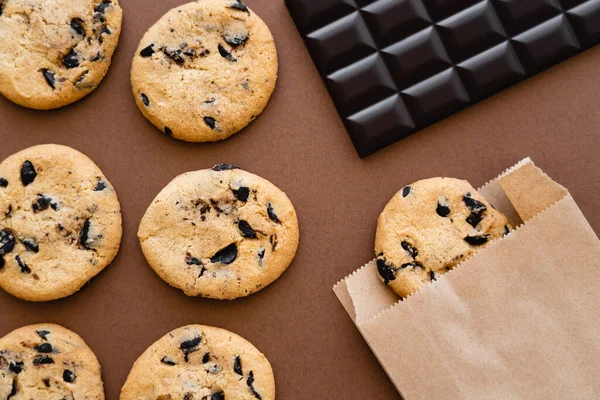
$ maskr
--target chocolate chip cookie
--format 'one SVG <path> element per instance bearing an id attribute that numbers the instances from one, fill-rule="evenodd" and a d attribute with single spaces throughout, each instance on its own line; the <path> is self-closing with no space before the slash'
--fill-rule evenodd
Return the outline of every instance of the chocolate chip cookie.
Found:
<path id="1" fill-rule="evenodd" d="M 104 400 L 104 393 L 100 365 L 94 353 L 78 335 L 64 327 L 52 324 L 39 324 L 19 328 L 0 339 L 0 399 L 71 400 Z"/>
<path id="2" fill-rule="evenodd" d="M 148 348 L 135 363 L 121 392 L 120 400 L 223 400 L 227 399 L 248 400 L 271 400 L 275 398 L 275 383 L 272 369 L 266 357 L 248 341 L 229 331 L 214 327 L 198 325 L 189 325 L 175 330 L 164 336 Z"/>
<path id="3" fill-rule="evenodd" d="M 122 12 L 117 0 L 72 0 L 68 1 L 50 0 L 0 0 L 0 75 L 0 93 L 17 104 L 34 109 L 51 109 L 61 107 L 80 99 L 94 90 L 99 84 L 107 72 L 120 35 L 122 16 Z"/>
<path id="4" fill-rule="evenodd" d="M 210 169 L 186 173 L 174 179 L 155 198 L 142 219 L 138 233 L 143 252 L 150 265 L 164 281 L 184 291 L 187 295 L 223 299 L 232 299 L 252 294 L 273 282 L 284 272 L 295 256 L 299 239 L 298 221 L 293 205 L 284 193 L 267 180 L 231 165 L 221 164 Z"/>
<path id="5" fill-rule="evenodd" d="M 133 93 L 137 104 L 143 115 L 160 130 L 178 139 L 194 142 L 211 142 L 223 140 L 244 128 L 263 111 L 274 89 L 277 78 L 278 62 L 274 40 L 268 28 L 262 20 L 239 0 L 200 0 L 170 10 L 144 35 L 134 56 L 131 74 Z"/>
<path id="6" fill-rule="evenodd" d="M 41 145 L 26 149 L 9 157 L 0 164 L 0 287 L 12 294 L 23 299 L 33 301 L 48 301 L 71 295 L 109 264 L 118 251 L 122 232 L 120 205 L 114 189 L 98 167 L 88 157 L 69 147 L 56 145 Z"/>
<path id="7" fill-rule="evenodd" d="M 379 217 L 375 242 L 376 263 L 379 275 L 382 281 L 402 297 L 408 297 L 424 285 L 450 270 L 490 242 L 509 233 L 511 228 L 505 216 L 494 208 L 466 181 L 449 178 L 433 178 L 419 181 L 400 190 L 389 202 Z"/>

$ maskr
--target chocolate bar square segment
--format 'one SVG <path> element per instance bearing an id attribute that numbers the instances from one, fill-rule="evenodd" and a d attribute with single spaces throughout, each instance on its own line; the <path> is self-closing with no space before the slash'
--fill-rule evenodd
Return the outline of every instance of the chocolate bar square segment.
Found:
<path id="1" fill-rule="evenodd" d="M 434 123 L 462 109 L 468 105 L 470 99 L 456 69 L 450 68 L 445 71 L 411 87 L 402 91 L 405 101 L 414 120 L 418 127 L 424 127 Z"/>
<path id="2" fill-rule="evenodd" d="M 437 26 L 438 31 L 447 49 L 451 59 L 456 63 L 463 61 L 506 40 L 506 35 L 502 26 L 490 2 L 483 1 L 438 23 Z"/>
<path id="3" fill-rule="evenodd" d="M 457 66 L 458 71 L 472 100 L 481 100 L 496 92 L 516 83 L 524 79 L 526 75 L 525 71 L 518 59 L 510 42 L 506 41 L 494 47 L 467 60 Z"/>
<path id="4" fill-rule="evenodd" d="M 361 9 L 362 15 L 370 29 L 373 36 L 379 47 L 384 47 L 432 25 L 428 15 L 420 0 L 378 0 Z"/>
<path id="5" fill-rule="evenodd" d="M 415 34 L 397 43 L 382 50 L 381 54 L 398 88 L 403 89 L 413 85 L 431 76 L 435 75 L 452 66 L 452 63 L 436 30 L 433 26 Z"/>
<path id="6" fill-rule="evenodd" d="M 586 48 L 591 46 L 600 41 L 600 0 L 591 0 L 582 4 L 567 11 L 567 17 L 581 44 Z"/>
<path id="7" fill-rule="evenodd" d="M 423 3 L 428 11 L 434 22 L 437 22 L 447 18 L 483 0 L 422 0 Z"/>
<path id="8" fill-rule="evenodd" d="M 560 3 L 564 10 L 567 10 L 575 7 L 585 2 L 590 1 L 588 0 L 559 0 Z"/>
<path id="9" fill-rule="evenodd" d="M 523 32 L 560 14 L 561 8 L 557 0 L 491 0 L 492 3 L 508 35 L 514 36 Z"/>
<path id="10" fill-rule="evenodd" d="M 357 11 L 351 14 L 307 35 L 307 44 L 313 54 L 320 70 L 328 74 L 348 65 L 376 52 L 376 47 L 364 22 Z"/>
<path id="11" fill-rule="evenodd" d="M 338 110 L 342 116 L 349 116 L 369 106 L 395 94 L 397 90 L 391 77 L 388 72 L 380 55 L 374 54 L 358 62 L 327 76 L 326 81 L 328 87 L 338 107 Z"/>
<path id="12" fill-rule="evenodd" d="M 414 132 L 415 126 L 403 100 L 399 95 L 395 95 L 346 118 L 345 123 L 351 138 L 361 157 L 365 157 L 379 149 L 395 142 L 409 135 Z"/>
<path id="13" fill-rule="evenodd" d="M 536 73 L 577 53 L 580 48 L 579 42 L 569 24 L 565 15 L 560 15 L 521 34 L 513 38 L 512 42 L 518 56 L 528 73 Z"/>
<path id="14" fill-rule="evenodd" d="M 288 8 L 293 12 L 296 25 L 304 32 L 311 32 L 347 15 L 357 10 L 353 0 L 319 0 L 297 1 L 286 1 Z"/>

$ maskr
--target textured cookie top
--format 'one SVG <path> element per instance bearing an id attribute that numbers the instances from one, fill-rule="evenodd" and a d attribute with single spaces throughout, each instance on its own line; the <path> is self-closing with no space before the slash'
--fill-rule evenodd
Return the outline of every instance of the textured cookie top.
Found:
<path id="1" fill-rule="evenodd" d="M 170 10 L 144 35 L 134 56 L 131 74 L 133 93 L 140 110 L 157 128 L 179 139 L 195 142 L 217 141 L 222 140 L 241 130 L 259 115 L 265 107 L 274 89 L 277 77 L 278 62 L 274 40 L 268 28 L 263 21 L 240 1 L 232 0 L 201 0 Z"/>
<path id="2" fill-rule="evenodd" d="M 95 355 L 78 335 L 63 327 L 52 324 L 39 324 L 19 328 L 0 339 L 0 399 L 71 400 L 104 400 L 104 395 L 100 364 Z"/>
<path id="3" fill-rule="evenodd" d="M 500 238 L 511 230 L 507 218 L 494 208 L 466 181 L 449 178 L 433 178 L 419 181 L 410 186 L 405 187 L 393 196 L 379 217 L 375 243 L 375 251 L 378 271 L 381 279 L 402 297 L 407 297 L 428 282 L 445 273 L 491 241 Z"/>
<path id="4" fill-rule="evenodd" d="M 112 261 L 118 250 L 122 234 L 120 205 L 115 191 L 97 166 L 86 156 L 71 148 L 57 145 L 42 145 L 29 148 L 11 156 L 0 164 L 0 287 L 20 298 L 33 301 L 51 300 L 67 296 L 75 292 Z"/>
<path id="5" fill-rule="evenodd" d="M 266 357 L 248 341 L 235 334 L 220 328 L 198 325 L 189 325 L 175 330 L 164 336 L 147 349 L 135 363 L 121 392 L 120 400 L 223 400 L 227 399 L 246 400 L 271 400 L 275 398 L 275 383 L 272 369 Z"/>
<path id="6" fill-rule="evenodd" d="M 89 93 L 98 85 L 108 70 L 113 53 L 117 45 L 121 29 L 122 11 L 116 0 L 0 0 L 0 84 L 0 92 L 12 101 L 23 106 L 38 109 L 52 109 L 72 103 Z"/>
<path id="7" fill-rule="evenodd" d="M 231 299 L 248 295 L 262 289 L 280 276 L 290 264 L 296 252 L 299 239 L 298 222 L 293 205 L 284 193 L 267 180 L 229 165 L 217 165 L 211 169 L 186 173 L 174 179 L 155 198 L 142 219 L 138 233 L 143 251 L 149 263 L 162 279 L 182 290 L 188 295 L 224 299 Z"/>

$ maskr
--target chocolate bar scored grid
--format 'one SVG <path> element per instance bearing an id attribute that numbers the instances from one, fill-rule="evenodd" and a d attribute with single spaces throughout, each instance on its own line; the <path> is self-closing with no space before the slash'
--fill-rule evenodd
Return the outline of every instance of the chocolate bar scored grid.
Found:
<path id="1" fill-rule="evenodd" d="M 364 157 L 535 74 L 600 42 L 600 0 L 285 0 L 288 8 L 331 95 L 347 130 L 360 156 Z"/>

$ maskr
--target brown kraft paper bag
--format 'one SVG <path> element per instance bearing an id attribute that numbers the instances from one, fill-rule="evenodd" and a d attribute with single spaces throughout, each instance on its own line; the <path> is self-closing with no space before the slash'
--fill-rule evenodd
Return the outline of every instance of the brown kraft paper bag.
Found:
<path id="1" fill-rule="evenodd" d="M 553 181 L 529 159 L 525 159 L 478 190 L 497 208 L 505 214 L 517 229 L 506 237 L 491 244 L 451 271 L 402 302 L 378 278 L 374 260 L 359 269 L 335 285 L 334 291 L 399 392 L 406 400 L 425 399 L 600 399 L 600 282 L 598 275 L 600 264 L 600 242 L 567 190 Z"/>

